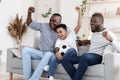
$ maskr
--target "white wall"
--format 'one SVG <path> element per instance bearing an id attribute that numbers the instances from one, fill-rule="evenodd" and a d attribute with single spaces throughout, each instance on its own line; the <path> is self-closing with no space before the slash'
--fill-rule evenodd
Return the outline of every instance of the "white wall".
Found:
<path id="1" fill-rule="evenodd" d="M 75 7 L 80 5 L 81 1 L 82 0 L 61 0 L 60 2 L 60 6 L 59 10 L 60 8 L 59 12 L 61 13 L 62 17 L 62 23 L 64 23 L 69 27 L 71 28 L 69 29 L 74 29 L 75 25 L 76 27 L 78 17 L 77 10 L 76 12 Z M 68 4 L 68 2 L 69 2 L 69 3 Z"/>
<path id="2" fill-rule="evenodd" d="M 10 38 L 12 37 L 8 34 L 8 30 L 7 28 L 10 22 L 14 19 L 16 14 L 19 13 L 20 17 L 22 15 L 25 20 L 26 17 L 27 7 L 31 5 L 34 5 L 34 1 L 33 3 L 34 0 L 2 0 L 0 4 L 0 50 L 4 51 L 2 53 L 2 57 L 1 55 L 2 62 L 6 62 L 6 58 L 7 48 L 13 47 L 15 46 L 15 42 L 13 38 Z M 25 40 L 26 43 L 24 44 L 32 45 L 30 44 L 31 42 L 31 37 L 33 36 L 32 34 L 30 35 L 28 34 L 32 31 L 31 30 L 27 30 L 29 31 L 25 34 L 26 37 L 25 38 L 26 42 Z"/>
<path id="3" fill-rule="evenodd" d="M 60 0 L 35 0 L 35 11 L 34 16 L 35 14 L 35 20 L 39 22 L 46 23 L 44 22 L 48 23 L 50 18 L 53 13 L 56 13 L 57 12 L 58 14 L 59 10 L 59 6 L 60 2 L 59 4 Z M 52 8 L 52 14 L 50 14 L 49 17 L 45 18 L 42 17 L 41 14 L 45 14 L 48 10 L 50 8 Z M 39 37 L 40 35 L 41 34 L 37 31 L 35 31 L 34 35 L 36 36 L 34 37 Z"/>
<path id="4" fill-rule="evenodd" d="M 62 23 L 66 24 L 71 30 L 73 30 L 77 23 L 78 18 L 78 14 L 76 10 L 75 9 L 76 6 L 80 6 L 80 5 L 82 1 L 83 0 L 56 0 L 58 1 L 54 0 L 50 0 L 52 1 L 46 0 L 36 0 L 35 3 L 35 9 L 36 7 L 35 15 L 35 19 L 36 21 L 45 22 L 49 22 L 49 19 L 51 15 L 50 14 L 49 18 L 45 18 L 41 17 L 41 14 L 46 12 L 46 10 L 47 12 L 49 8 L 52 8 L 52 13 L 56 12 L 61 14 L 62 16 Z M 81 34 L 85 33 L 86 35 L 86 32 L 89 32 L 85 30 L 87 29 L 86 28 L 88 28 L 88 26 L 85 26 L 83 29 L 83 26 L 81 30 L 80 30 L 78 35 Z M 39 32 L 35 32 L 35 36 L 39 36 L 40 35 Z"/>
<path id="5" fill-rule="evenodd" d="M 103 14 L 104 18 L 104 27 L 105 27 L 114 32 L 120 41 L 120 17 L 118 16 L 117 18 L 116 14 L 117 10 L 120 6 L 120 1 L 118 0 L 110 0 L 110 1 L 103 3 L 96 3 L 98 2 L 94 3 L 90 3 L 90 7 L 89 5 L 90 10 L 88 14 L 90 17 L 93 13 L 98 12 L 99 12 Z"/>
<path id="6" fill-rule="evenodd" d="M 75 8 L 76 6 L 80 6 L 82 2 L 82 0 L 60 0 L 60 8 L 59 9 L 61 10 L 59 10 L 61 14 L 63 19 L 62 18 L 62 23 L 65 23 L 69 28 L 70 26 L 70 28 L 72 31 L 77 24 L 78 16 L 77 10 L 76 12 Z M 84 16 L 83 19 L 84 17 L 84 21 L 82 21 L 82 26 L 78 34 L 79 37 L 83 34 L 87 35 L 86 36 L 87 39 L 88 31 L 89 28 L 87 27 L 90 27 L 86 24 L 86 20 Z M 85 21 L 85 25 L 84 23 Z"/>

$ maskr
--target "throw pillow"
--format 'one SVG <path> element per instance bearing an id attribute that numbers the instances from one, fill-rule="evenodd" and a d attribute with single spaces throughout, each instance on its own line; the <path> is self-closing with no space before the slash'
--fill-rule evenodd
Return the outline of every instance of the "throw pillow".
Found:
<path id="1" fill-rule="evenodd" d="M 21 49 L 14 48 L 12 49 L 11 50 L 16 57 L 21 58 L 22 58 L 21 51 Z"/>
<path id="2" fill-rule="evenodd" d="M 16 48 L 11 49 L 11 50 L 16 57 L 21 58 L 22 58 L 22 54 L 21 51 L 24 46 L 25 48 L 25 45 L 21 45 L 21 48 L 20 49 Z"/>

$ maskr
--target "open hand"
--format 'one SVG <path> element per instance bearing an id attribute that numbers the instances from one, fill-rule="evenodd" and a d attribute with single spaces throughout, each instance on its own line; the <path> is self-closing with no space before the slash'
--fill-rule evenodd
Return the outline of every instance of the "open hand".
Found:
<path id="1" fill-rule="evenodd" d="M 112 38 L 107 31 L 106 31 L 102 33 L 103 37 L 107 39 L 108 41 L 112 42 L 114 40 Z"/>

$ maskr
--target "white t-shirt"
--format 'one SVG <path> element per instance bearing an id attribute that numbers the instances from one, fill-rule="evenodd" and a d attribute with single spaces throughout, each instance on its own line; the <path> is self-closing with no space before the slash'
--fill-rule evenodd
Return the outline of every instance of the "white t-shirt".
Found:
<path id="1" fill-rule="evenodd" d="M 74 31 L 70 33 L 69 33 L 66 39 L 63 40 L 57 39 L 55 46 L 56 47 L 60 48 L 59 49 L 59 53 L 64 52 L 65 52 L 70 48 L 74 48 L 78 53 L 76 42 L 76 35 Z M 64 46 L 66 46 L 66 49 L 61 48 Z"/>
<path id="2" fill-rule="evenodd" d="M 120 42 L 117 40 L 113 38 L 113 41 L 111 43 L 112 47 L 119 53 L 120 53 Z"/>
<path id="3" fill-rule="evenodd" d="M 103 55 L 104 50 L 106 46 L 110 44 L 111 43 L 107 40 L 105 40 L 107 39 L 103 37 L 102 33 L 107 30 L 103 30 L 105 31 L 97 32 L 93 33 L 91 39 L 91 44 L 88 52 L 91 53 L 95 53 L 101 55 Z"/>

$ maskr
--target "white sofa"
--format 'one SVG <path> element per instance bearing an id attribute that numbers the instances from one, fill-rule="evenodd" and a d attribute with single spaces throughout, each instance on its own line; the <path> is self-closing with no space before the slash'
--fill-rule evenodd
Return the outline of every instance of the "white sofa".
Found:
<path id="1" fill-rule="evenodd" d="M 102 63 L 97 65 L 91 66 L 89 66 L 82 80 L 120 80 L 118 79 L 119 77 L 119 66 L 120 68 L 119 63 L 119 61 L 118 61 L 120 57 L 120 54 L 114 52 L 113 54 L 113 50 L 111 46 L 109 46 L 107 47 L 106 48 L 104 52 L 104 58 Z M 67 75 L 65 70 L 63 68 L 61 64 L 59 64 L 56 69 L 55 76 L 55 78 L 63 78 L 63 80 L 71 80 L 69 76 Z M 89 49 L 89 46 L 82 46 L 78 47 L 79 51 L 79 55 L 83 55 L 81 54 L 88 51 L 87 50 Z M 75 65 L 76 69 L 78 65 Z"/>
<path id="2" fill-rule="evenodd" d="M 119 73 L 118 75 L 119 71 L 119 66 L 118 62 L 119 63 L 118 59 L 120 58 L 120 54 L 116 53 L 115 54 L 112 50 L 112 47 L 108 46 L 105 50 L 104 55 L 104 59 L 103 63 L 96 65 L 88 67 L 88 68 L 82 80 L 120 80 L 118 79 Z M 20 58 L 17 58 L 12 52 L 10 47 L 7 52 L 7 72 L 11 73 L 10 74 L 10 80 L 12 80 L 13 73 L 22 74 L 23 74 L 22 67 L 22 62 Z M 60 79 L 62 78 L 64 80 L 71 80 L 70 78 L 64 69 L 61 64 L 58 64 L 57 68 L 56 69 L 54 77 Z M 82 46 L 78 47 L 79 51 L 79 55 L 82 55 L 82 53 L 87 52 L 87 51 L 89 47 L 90 46 Z M 34 60 L 32 61 L 33 71 L 37 65 L 39 61 L 40 60 Z M 38 38 L 35 39 L 34 48 L 38 48 L 37 47 Z M 42 76 L 47 77 L 47 75 L 48 77 L 47 72 L 44 72 Z M 75 65 L 76 67 L 78 66 L 76 65 Z"/>

